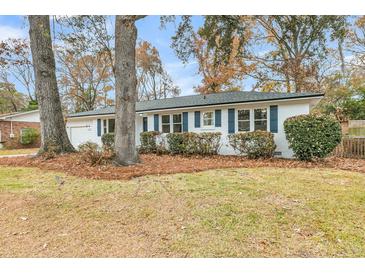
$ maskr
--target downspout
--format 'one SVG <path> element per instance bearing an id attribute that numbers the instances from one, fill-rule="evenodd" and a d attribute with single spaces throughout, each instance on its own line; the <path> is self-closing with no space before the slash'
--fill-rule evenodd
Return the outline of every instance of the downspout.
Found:
<path id="1" fill-rule="evenodd" d="M 10 136 L 8 137 L 13 138 L 13 129 L 12 122 L 12 118 L 10 118 L 10 127 L 11 125 L 10 130 Z"/>

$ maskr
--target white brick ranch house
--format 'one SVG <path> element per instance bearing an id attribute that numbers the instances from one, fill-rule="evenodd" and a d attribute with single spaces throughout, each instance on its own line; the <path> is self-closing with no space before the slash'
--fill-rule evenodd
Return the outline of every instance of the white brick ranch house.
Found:
<path id="1" fill-rule="evenodd" d="M 222 132 L 220 154 L 235 154 L 234 150 L 229 146 L 228 135 L 233 133 L 258 130 L 272 131 L 277 146 L 275 154 L 282 157 L 290 158 L 293 154 L 289 147 L 285 136 L 283 124 L 287 118 L 302 114 L 308 114 L 313 107 L 323 98 L 323 94 L 313 93 L 274 93 L 252 92 L 224 92 L 214 94 L 185 96 L 141 102 L 136 103 L 136 144 L 140 144 L 139 138 L 141 131 L 159 131 L 164 134 L 172 132 Z M 101 109 L 71 114 L 67 118 L 67 131 L 72 144 L 76 147 L 82 143 L 89 141 L 101 144 L 101 136 L 108 132 L 114 132 L 115 116 L 114 106 Z"/>

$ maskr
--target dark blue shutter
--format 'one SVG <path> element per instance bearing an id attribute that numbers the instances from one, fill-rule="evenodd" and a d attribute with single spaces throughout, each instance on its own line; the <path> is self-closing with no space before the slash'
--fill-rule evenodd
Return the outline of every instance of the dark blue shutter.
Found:
<path id="1" fill-rule="evenodd" d="M 147 117 L 143 117 L 143 130 L 144 132 L 148 131 L 148 122 Z"/>
<path id="2" fill-rule="evenodd" d="M 154 131 L 159 131 L 159 115 L 158 114 L 154 114 Z"/>
<path id="3" fill-rule="evenodd" d="M 101 119 L 97 119 L 97 136 L 101 136 Z"/>
<path id="4" fill-rule="evenodd" d="M 221 127 L 221 110 L 215 110 L 215 127 Z"/>
<path id="5" fill-rule="evenodd" d="M 228 133 L 235 133 L 235 109 L 228 109 Z"/>
<path id="6" fill-rule="evenodd" d="M 183 132 L 188 132 L 188 112 L 184 112 L 182 113 L 183 117 L 182 117 L 183 119 Z"/>
<path id="7" fill-rule="evenodd" d="M 274 105 L 270 106 L 270 131 L 273 133 L 277 133 L 278 131 L 278 107 L 277 105 Z"/>
<path id="8" fill-rule="evenodd" d="M 195 124 L 195 128 L 199 128 L 200 126 L 200 111 L 196 111 L 194 112 Z"/>

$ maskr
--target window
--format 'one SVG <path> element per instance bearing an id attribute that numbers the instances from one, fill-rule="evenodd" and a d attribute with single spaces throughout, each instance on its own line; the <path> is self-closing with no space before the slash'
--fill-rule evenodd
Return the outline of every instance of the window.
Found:
<path id="1" fill-rule="evenodd" d="M 213 112 L 204 112 L 203 115 L 203 126 L 212 126 L 214 125 L 213 116 Z"/>
<path id="2" fill-rule="evenodd" d="M 103 122 L 103 134 L 108 133 L 114 133 L 115 129 L 115 119 L 104 119 Z"/>
<path id="3" fill-rule="evenodd" d="M 148 130 L 148 118 L 147 117 L 143 117 L 143 132 L 147 132 Z"/>
<path id="4" fill-rule="evenodd" d="M 266 108 L 264 109 L 255 109 L 254 112 L 254 129 L 256 130 L 260 130 L 267 131 L 267 110 Z"/>
<path id="5" fill-rule="evenodd" d="M 165 133 L 170 133 L 170 115 L 162 115 L 162 132 Z"/>
<path id="6" fill-rule="evenodd" d="M 105 135 L 108 131 L 107 124 L 107 120 L 103 120 L 103 132 Z"/>
<path id="7" fill-rule="evenodd" d="M 108 132 L 110 133 L 114 133 L 115 129 L 115 119 L 108 119 Z"/>
<path id="8" fill-rule="evenodd" d="M 250 110 L 238 110 L 238 131 L 250 131 Z"/>
<path id="9" fill-rule="evenodd" d="M 173 132 L 182 132 L 182 115 L 180 114 L 173 114 Z"/>

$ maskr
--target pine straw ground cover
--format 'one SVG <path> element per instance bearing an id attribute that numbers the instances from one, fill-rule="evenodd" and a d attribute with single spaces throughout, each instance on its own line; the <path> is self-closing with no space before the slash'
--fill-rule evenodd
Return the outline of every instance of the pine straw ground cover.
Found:
<path id="1" fill-rule="evenodd" d="M 31 167 L 37 167 L 44 170 L 62 171 L 70 175 L 93 179 L 109 179 L 114 180 L 127 179 L 147 175 L 154 175 L 181 173 L 188 173 L 219 168 L 237 168 L 244 167 L 248 168 L 263 167 L 294 168 L 331 168 L 361 172 L 365 173 L 365 159 L 328 158 L 322 161 L 306 162 L 295 160 L 281 159 L 251 160 L 243 157 L 231 156 L 206 156 L 208 157 L 194 156 L 188 157 L 164 155 L 160 156 L 149 154 L 141 155 L 141 163 L 134 166 L 124 167 L 117 167 L 111 164 L 96 166 L 92 166 L 80 160 L 79 154 L 73 153 L 46 160 L 40 158 L 30 157 L 0 158 L 0 165 Z"/>
<path id="2" fill-rule="evenodd" d="M 0 166 L 0 257 L 365 257 L 365 173 L 329 169 L 279 168 L 258 168 L 218 169 L 201 172 L 158 176 L 152 175 L 126 180 L 95 180 L 66 175 L 60 172 L 48 171 L 32 168 Z M 161 166 L 170 164 L 162 161 Z M 161 157 L 166 160 L 171 158 Z"/>

